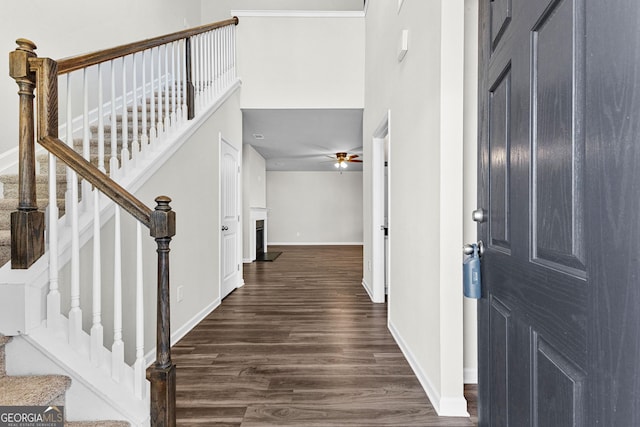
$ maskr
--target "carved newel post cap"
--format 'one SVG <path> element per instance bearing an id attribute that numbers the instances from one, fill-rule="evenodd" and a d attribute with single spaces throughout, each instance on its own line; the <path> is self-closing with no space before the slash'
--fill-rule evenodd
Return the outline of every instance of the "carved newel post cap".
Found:
<path id="1" fill-rule="evenodd" d="M 19 46 L 15 50 L 20 50 L 28 52 L 34 52 L 37 48 L 37 47 L 33 41 L 23 38 L 18 38 L 15 43 Z"/>
<path id="2" fill-rule="evenodd" d="M 155 238 L 169 238 L 175 236 L 175 212 L 171 210 L 170 204 L 171 200 L 168 196 L 160 196 L 155 199 L 157 205 L 153 213 L 151 214 L 150 235 Z"/>

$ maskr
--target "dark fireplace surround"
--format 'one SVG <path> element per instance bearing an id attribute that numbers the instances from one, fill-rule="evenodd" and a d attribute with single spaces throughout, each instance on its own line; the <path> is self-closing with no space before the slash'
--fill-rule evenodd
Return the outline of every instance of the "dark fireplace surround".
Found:
<path id="1" fill-rule="evenodd" d="M 257 220 L 256 223 L 256 258 L 259 259 L 264 255 L 264 220 Z"/>

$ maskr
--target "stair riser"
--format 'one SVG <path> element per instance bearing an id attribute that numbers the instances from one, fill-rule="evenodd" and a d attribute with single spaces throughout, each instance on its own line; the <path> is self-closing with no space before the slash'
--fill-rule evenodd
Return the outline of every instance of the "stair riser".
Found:
<path id="1" fill-rule="evenodd" d="M 7 263 L 11 258 L 11 250 L 10 243 L 8 244 L 0 244 L 0 266 L 1 266 Z"/>
<path id="2" fill-rule="evenodd" d="M 6 374 L 6 363 L 5 344 L 3 343 L 1 344 L 0 345 L 0 376 L 5 376 Z M 2 338 L 3 340 L 6 338 Z"/>

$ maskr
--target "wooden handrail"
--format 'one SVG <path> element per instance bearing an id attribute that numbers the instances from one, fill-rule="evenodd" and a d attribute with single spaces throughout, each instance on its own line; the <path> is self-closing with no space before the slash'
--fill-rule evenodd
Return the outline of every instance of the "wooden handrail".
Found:
<path id="1" fill-rule="evenodd" d="M 72 148 L 59 139 L 51 136 L 46 136 L 38 139 L 39 144 L 89 182 L 147 227 L 151 227 L 150 221 L 152 210 L 107 175 L 98 169 L 78 153 Z"/>
<path id="2" fill-rule="evenodd" d="M 72 148 L 58 138 L 58 122 L 57 71 L 56 62 L 47 58 L 30 57 L 28 61 L 31 70 L 36 76 L 38 114 L 37 126 L 38 142 L 41 146 L 54 155 L 81 176 L 146 226 L 150 228 L 150 218 L 152 210 L 103 172 L 97 168 Z"/>
<path id="3" fill-rule="evenodd" d="M 66 58 L 57 61 L 58 65 L 58 75 L 64 74 L 132 54 L 179 40 L 184 39 L 209 31 L 229 25 L 238 25 L 239 20 L 236 16 L 229 19 L 184 30 L 169 34 L 148 39 L 94 52 Z"/>

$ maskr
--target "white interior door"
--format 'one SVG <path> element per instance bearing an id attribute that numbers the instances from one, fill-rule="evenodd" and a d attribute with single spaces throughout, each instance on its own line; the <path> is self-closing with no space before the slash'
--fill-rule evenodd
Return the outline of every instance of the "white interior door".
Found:
<path id="1" fill-rule="evenodd" d="M 220 136 L 220 145 L 221 149 L 220 162 L 221 177 L 220 181 L 221 213 L 221 259 L 220 263 L 221 281 L 220 298 L 222 299 L 239 286 L 240 275 L 239 240 L 239 230 L 240 218 L 239 197 L 240 171 L 238 157 L 238 151 Z"/>

